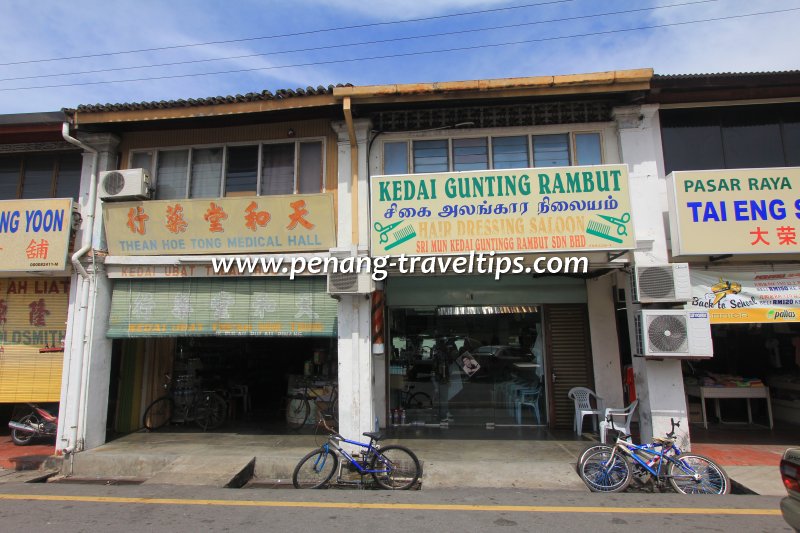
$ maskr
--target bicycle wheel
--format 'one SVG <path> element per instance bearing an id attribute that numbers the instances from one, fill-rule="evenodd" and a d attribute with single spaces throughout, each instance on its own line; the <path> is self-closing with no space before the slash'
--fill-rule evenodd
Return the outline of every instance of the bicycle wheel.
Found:
<path id="1" fill-rule="evenodd" d="M 195 406 L 194 419 L 197 425 L 205 431 L 218 428 L 225 422 L 227 415 L 227 403 L 222 397 L 215 393 L 207 391 Z"/>
<path id="2" fill-rule="evenodd" d="M 667 474 L 671 485 L 676 492 L 683 494 L 730 494 L 731 484 L 729 478 L 723 469 L 707 457 L 695 454 L 683 454 L 675 458 L 675 462 L 671 461 L 667 467 Z"/>
<path id="3" fill-rule="evenodd" d="M 174 408 L 174 403 L 172 399 L 166 396 L 157 399 L 150 404 L 145 411 L 142 424 L 149 431 L 154 431 L 166 425 L 171 419 Z"/>
<path id="4" fill-rule="evenodd" d="M 406 490 L 412 487 L 422 475 L 421 465 L 415 454 L 408 448 L 398 445 L 390 445 L 380 449 L 373 457 L 371 463 L 370 470 L 383 470 L 383 472 L 373 472 L 372 476 L 381 488 L 393 490 Z"/>
<path id="5" fill-rule="evenodd" d="M 35 433 L 12 429 L 11 434 L 11 438 L 15 445 L 22 446 L 30 444 L 34 438 Z M 32 413 L 21 418 L 18 422 L 24 425 L 29 425 L 35 427 L 39 426 L 40 422 L 37 416 Z"/>
<path id="6" fill-rule="evenodd" d="M 606 450 L 600 449 L 586 455 L 582 464 L 579 465 L 578 472 L 581 478 L 591 491 L 598 492 L 622 492 L 630 485 L 632 474 L 632 470 L 628 462 L 623 456 L 613 453 L 613 450 Z"/>
<path id="7" fill-rule="evenodd" d="M 405 407 L 412 409 L 428 409 L 433 407 L 433 403 L 431 397 L 427 393 L 421 392 L 417 392 L 410 396 L 406 402 Z"/>
<path id="8" fill-rule="evenodd" d="M 305 424 L 311 409 L 308 400 L 303 397 L 297 396 L 289 398 L 286 411 L 286 417 L 287 427 L 292 430 L 297 430 L 302 428 Z"/>
<path id="9" fill-rule="evenodd" d="M 304 488 L 314 489 L 321 488 L 327 484 L 337 470 L 339 460 L 337 455 L 324 446 L 305 455 L 296 466 L 292 475 L 292 480 L 294 487 L 299 489 Z"/>
<path id="10" fill-rule="evenodd" d="M 594 444 L 587 447 L 579 456 L 577 463 L 578 469 L 584 463 L 586 458 L 593 453 L 597 451 L 606 451 L 610 454 L 614 447 L 603 444 Z"/>

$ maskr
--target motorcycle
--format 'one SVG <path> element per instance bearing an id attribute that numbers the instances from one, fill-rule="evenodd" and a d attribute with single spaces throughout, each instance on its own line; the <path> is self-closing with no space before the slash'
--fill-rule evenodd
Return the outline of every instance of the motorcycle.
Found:
<path id="1" fill-rule="evenodd" d="M 35 404 L 29 403 L 29 405 L 33 411 L 16 421 L 11 421 L 7 424 L 11 430 L 11 434 L 12 440 L 16 445 L 23 446 L 31 443 L 34 438 L 43 437 L 55 437 L 57 432 L 58 417 L 53 415 L 45 409 Z"/>

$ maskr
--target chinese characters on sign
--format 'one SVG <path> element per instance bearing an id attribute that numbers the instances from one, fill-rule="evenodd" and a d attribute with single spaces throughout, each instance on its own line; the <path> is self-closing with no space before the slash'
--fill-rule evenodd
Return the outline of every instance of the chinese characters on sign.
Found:
<path id="1" fill-rule="evenodd" d="M 764 169 L 697 171 L 675 172 L 667 176 L 673 256 L 699 255 L 787 253 L 798 253 L 798 231 L 800 227 L 800 168 L 770 168 Z"/>
<path id="2" fill-rule="evenodd" d="M 215 200 L 151 201 L 104 204 L 104 215 L 109 251 L 113 255 L 209 254 L 220 253 L 273 252 L 326 250 L 335 246 L 333 199 L 330 194 L 222 198 Z"/>
<path id="3" fill-rule="evenodd" d="M 66 258 L 69 245 L 72 217 L 72 199 L 49 199 L 45 200 L 20 200 L 0 201 L 0 248 L 3 252 L 3 259 L 0 271 L 10 272 L 17 271 L 33 272 L 38 271 L 58 271 L 65 270 L 67 266 Z"/>
<path id="4" fill-rule="evenodd" d="M 474 251 L 525 252 L 631 249 L 635 247 L 627 168 L 623 165 L 602 165 L 589 167 L 558 167 L 372 177 L 371 202 L 372 217 L 371 238 L 374 253 L 429 255 L 459 253 Z"/>

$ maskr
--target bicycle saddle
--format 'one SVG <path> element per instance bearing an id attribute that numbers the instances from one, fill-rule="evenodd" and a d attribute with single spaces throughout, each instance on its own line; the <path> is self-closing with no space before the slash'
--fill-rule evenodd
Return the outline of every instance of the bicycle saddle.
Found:
<path id="1" fill-rule="evenodd" d="M 376 432 L 364 432 L 363 435 L 372 439 L 377 442 L 378 441 L 382 439 L 382 435 L 380 433 Z"/>
<path id="2" fill-rule="evenodd" d="M 671 438 L 661 437 L 653 437 L 653 442 L 658 443 L 664 445 L 670 445 L 674 443 L 675 439 Z"/>

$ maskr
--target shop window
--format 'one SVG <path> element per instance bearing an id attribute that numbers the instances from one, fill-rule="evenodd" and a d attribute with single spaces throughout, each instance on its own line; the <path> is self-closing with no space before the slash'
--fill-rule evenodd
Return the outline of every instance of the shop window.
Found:
<path id="1" fill-rule="evenodd" d="M 488 150 L 486 138 L 466 138 L 462 139 L 453 139 L 453 166 L 455 171 L 480 170 L 485 170 L 489 168 L 488 161 Z"/>
<path id="2" fill-rule="evenodd" d="M 160 200 L 165 199 L 182 199 L 186 198 L 186 186 L 189 150 L 159 151 L 157 165 L 156 199 Z"/>
<path id="3" fill-rule="evenodd" d="M 292 194 L 294 190 L 294 143 L 289 144 L 272 144 L 263 146 L 263 161 L 261 195 L 271 195 Z"/>
<path id="4" fill-rule="evenodd" d="M 196 149 L 192 151 L 192 162 L 190 198 L 205 198 L 216 197 L 220 196 L 222 163 L 223 148 L 212 148 L 208 149 Z"/>
<path id="5" fill-rule="evenodd" d="M 78 153 L 59 155 L 56 182 L 56 190 L 55 197 L 60 198 L 72 198 L 77 201 L 80 191 L 80 186 L 82 167 L 82 155 Z"/>
<path id="6" fill-rule="evenodd" d="M 788 122 L 783 124 L 783 136 L 784 152 L 787 158 L 786 163 L 790 166 L 800 166 L 800 122 Z"/>
<path id="7" fill-rule="evenodd" d="M 428 140 L 424 141 L 413 141 L 413 147 L 414 169 L 414 173 L 422 173 L 445 172 L 449 171 L 449 157 L 448 140 Z"/>
<path id="8" fill-rule="evenodd" d="M 82 157 L 79 152 L 56 154 L 27 154 L 23 156 L 12 156 L 0 158 L 0 199 L 14 199 L 21 198 L 25 199 L 48 198 L 56 197 L 77 199 L 79 194 L 82 164 Z"/>
<path id="9" fill-rule="evenodd" d="M 21 173 L 21 167 L 22 163 L 21 158 L 15 157 L 5 157 L 0 159 L 0 199 L 16 199 L 18 196 L 18 191 Z"/>
<path id="10" fill-rule="evenodd" d="M 253 146 L 238 146 L 228 148 L 226 162 L 227 166 L 225 180 L 225 196 L 246 196 L 250 195 L 254 196 L 257 195 L 259 146 L 255 145 Z"/>
<path id="11" fill-rule="evenodd" d="M 602 164 L 601 141 L 599 133 L 577 133 L 575 136 L 575 161 L 577 165 L 597 165 Z"/>
<path id="12" fill-rule="evenodd" d="M 324 146 L 322 140 L 245 146 L 230 146 L 154 151 L 137 151 L 131 153 L 130 168 L 155 169 L 156 199 L 213 198 L 223 194 L 227 196 L 270 195 L 301 193 L 317 193 L 323 190 Z"/>
<path id="13" fill-rule="evenodd" d="M 545 167 L 570 166 L 569 145 L 569 138 L 568 134 L 553 134 L 551 135 L 537 135 L 533 136 L 533 145 L 534 167 Z"/>
<path id="14" fill-rule="evenodd" d="M 52 191 L 54 175 L 55 157 L 50 155 L 26 159 L 24 170 L 24 177 L 22 189 L 22 199 L 44 198 L 52 196 Z"/>
<path id="15" fill-rule="evenodd" d="M 300 150 L 298 163 L 299 167 L 297 172 L 298 176 L 297 192 L 302 194 L 313 193 L 318 193 L 322 190 L 323 170 L 322 172 L 323 148 L 321 142 L 308 142 L 304 143 L 299 143 Z"/>
<path id="16" fill-rule="evenodd" d="M 399 174 L 406 174 L 409 172 L 408 163 L 408 144 L 405 142 L 391 142 L 384 144 L 384 174 L 388 175 Z"/>
<path id="17" fill-rule="evenodd" d="M 525 168 L 529 166 L 529 157 L 528 136 L 516 136 L 514 137 L 496 137 L 492 139 L 493 168 L 499 169 L 512 168 Z"/>
<path id="18" fill-rule="evenodd" d="M 153 153 L 149 151 L 144 152 L 134 152 L 132 155 L 130 168 L 142 168 L 146 170 L 152 174 L 152 167 Z"/>
<path id="19" fill-rule="evenodd" d="M 775 105 L 741 106 L 707 109 L 661 110 L 662 141 L 666 171 L 718 169 L 729 168 L 749 168 L 800 165 L 800 158 L 797 154 L 800 147 L 800 104 L 777 104 Z"/>

